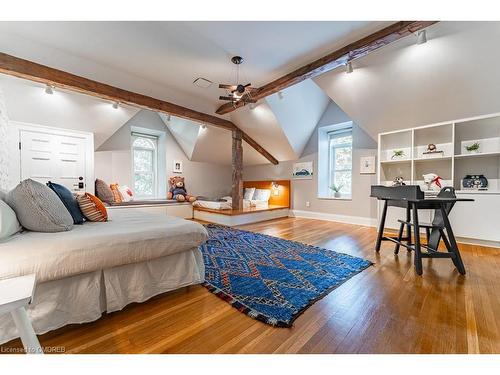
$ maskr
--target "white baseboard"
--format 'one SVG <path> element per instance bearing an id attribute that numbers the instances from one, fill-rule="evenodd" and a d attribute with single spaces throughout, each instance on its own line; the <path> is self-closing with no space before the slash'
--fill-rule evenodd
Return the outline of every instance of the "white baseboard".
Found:
<path id="1" fill-rule="evenodd" d="M 297 217 L 315 219 L 321 220 L 338 222 L 359 225 L 373 227 L 377 226 L 377 218 L 362 217 L 356 216 L 342 215 L 327 213 L 299 210 L 290 210 L 289 216 L 293 217 Z"/>

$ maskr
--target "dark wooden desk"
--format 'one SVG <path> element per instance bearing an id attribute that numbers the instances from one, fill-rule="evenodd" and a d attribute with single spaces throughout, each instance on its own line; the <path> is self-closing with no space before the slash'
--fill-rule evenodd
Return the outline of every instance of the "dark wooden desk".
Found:
<path id="1" fill-rule="evenodd" d="M 422 258 L 451 258 L 458 271 L 463 275 L 466 273 L 449 219 L 449 206 L 458 202 L 471 202 L 475 200 L 464 198 L 445 198 L 433 197 L 425 198 L 419 187 L 412 185 L 392 188 L 383 186 L 372 186 L 372 194 L 370 196 L 384 201 L 384 205 L 379 226 L 376 246 L 375 251 L 380 251 L 381 242 L 385 240 L 396 243 L 395 253 L 399 251 L 399 246 L 404 246 L 409 250 L 413 250 L 415 254 L 414 263 L 417 274 L 422 275 Z M 388 237 L 383 235 L 387 211 L 388 206 L 393 206 L 406 208 L 406 220 L 401 222 L 407 226 L 407 236 L 402 239 L 402 229 L 397 237 Z M 418 212 L 419 209 L 433 209 L 441 212 L 443 222 L 443 226 L 424 225 L 419 223 Z M 421 243 L 420 234 L 420 228 L 426 228 L 428 231 L 428 240 L 434 234 L 438 234 L 438 238 L 437 243 L 424 245 Z M 442 238 L 448 252 L 438 252 L 439 238 Z M 413 228 L 415 243 L 411 244 L 411 226 Z M 421 252 L 423 246 L 427 251 Z M 413 215 L 413 221 L 410 220 Z"/>

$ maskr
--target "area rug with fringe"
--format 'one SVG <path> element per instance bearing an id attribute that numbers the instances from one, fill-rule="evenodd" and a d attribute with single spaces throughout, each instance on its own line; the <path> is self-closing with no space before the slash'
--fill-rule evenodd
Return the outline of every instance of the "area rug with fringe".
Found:
<path id="1" fill-rule="evenodd" d="M 373 264 L 370 261 L 338 252 L 262 234 L 240 230 L 215 224 L 208 224 L 204 226 L 209 234 L 209 239 L 200 247 L 205 263 L 205 287 L 243 313 L 253 318 L 277 327 L 291 327 L 294 320 L 312 304 L 355 275 Z"/>

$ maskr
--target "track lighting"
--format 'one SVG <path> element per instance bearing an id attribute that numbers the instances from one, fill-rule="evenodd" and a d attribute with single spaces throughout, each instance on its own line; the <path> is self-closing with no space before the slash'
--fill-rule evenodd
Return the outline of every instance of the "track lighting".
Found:
<path id="1" fill-rule="evenodd" d="M 421 30 L 417 32 L 417 45 L 423 44 L 427 42 L 426 31 L 427 30 Z"/>
<path id="2" fill-rule="evenodd" d="M 279 99 L 281 100 L 285 97 L 284 96 L 283 92 L 279 91 L 278 94 Z"/>
<path id="3" fill-rule="evenodd" d="M 207 128 L 207 125 L 204 124 L 200 127 L 204 130 Z"/>
<path id="4" fill-rule="evenodd" d="M 256 106 L 256 104 L 254 103 L 250 103 L 249 108 L 251 109 L 249 110 L 254 110 Z"/>
<path id="5" fill-rule="evenodd" d="M 112 104 L 112 106 L 114 109 L 118 109 L 119 105 L 119 103 L 120 102 L 116 101 Z"/>
<path id="6" fill-rule="evenodd" d="M 45 89 L 45 93 L 50 95 L 54 94 L 54 92 L 55 86 L 47 84 Z"/>
<path id="7" fill-rule="evenodd" d="M 171 115 L 169 114 L 167 114 L 166 119 L 167 123 L 170 123 L 171 119 Z"/>
<path id="8" fill-rule="evenodd" d="M 349 74 L 353 72 L 353 67 L 351 62 L 349 61 L 346 65 L 346 73 Z"/>

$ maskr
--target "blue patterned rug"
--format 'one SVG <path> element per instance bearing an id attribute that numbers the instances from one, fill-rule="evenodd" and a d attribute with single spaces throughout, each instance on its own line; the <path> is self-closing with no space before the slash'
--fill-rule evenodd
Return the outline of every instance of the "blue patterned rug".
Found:
<path id="1" fill-rule="evenodd" d="M 204 286 L 242 312 L 253 318 L 278 327 L 291 327 L 294 320 L 312 304 L 346 281 L 372 264 L 370 261 L 333 251 L 265 235 L 208 223 L 205 227 L 210 235 L 208 241 L 200 247 L 206 267 Z"/>

